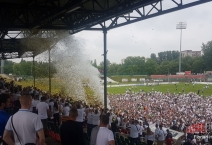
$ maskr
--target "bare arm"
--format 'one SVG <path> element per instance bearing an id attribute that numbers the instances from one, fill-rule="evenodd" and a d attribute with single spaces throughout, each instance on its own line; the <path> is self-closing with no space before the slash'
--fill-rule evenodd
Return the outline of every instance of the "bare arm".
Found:
<path id="1" fill-rule="evenodd" d="M 3 140 L 9 145 L 15 145 L 15 144 L 11 137 L 12 136 L 12 132 L 5 130 L 3 136 Z"/>
<path id="2" fill-rule="evenodd" d="M 45 143 L 45 138 L 43 129 L 41 129 L 41 130 L 37 132 L 37 133 L 39 137 L 39 145 L 44 145 Z"/>
<path id="3" fill-rule="evenodd" d="M 115 145 L 115 141 L 114 140 L 110 140 L 112 141 L 109 141 L 109 145 Z"/>

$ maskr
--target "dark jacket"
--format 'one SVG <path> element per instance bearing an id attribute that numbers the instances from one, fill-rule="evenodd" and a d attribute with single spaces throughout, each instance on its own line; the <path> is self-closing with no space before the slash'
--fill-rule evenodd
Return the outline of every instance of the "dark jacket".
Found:
<path id="1" fill-rule="evenodd" d="M 83 127 L 76 122 L 71 120 L 69 120 L 65 122 L 61 125 L 60 131 L 61 137 L 61 141 L 62 145 L 82 145 L 84 144 L 83 133 Z"/>

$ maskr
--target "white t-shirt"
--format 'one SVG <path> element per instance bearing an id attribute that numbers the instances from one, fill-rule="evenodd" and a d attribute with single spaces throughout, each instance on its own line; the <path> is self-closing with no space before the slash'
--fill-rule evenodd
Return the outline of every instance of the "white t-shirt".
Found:
<path id="1" fill-rule="evenodd" d="M 120 126 L 121 125 L 121 121 L 120 117 L 117 117 L 118 122 L 117 126 Z"/>
<path id="2" fill-rule="evenodd" d="M 161 129 L 157 128 L 155 130 L 155 134 L 156 136 L 159 135 L 159 130 Z"/>
<path id="3" fill-rule="evenodd" d="M 98 132 L 96 141 L 96 145 L 109 145 L 109 141 L 110 141 L 114 140 L 114 136 L 112 131 L 105 127 L 100 127 Z"/>
<path id="4" fill-rule="evenodd" d="M 144 130 L 143 126 L 137 125 L 139 130 L 140 135 L 142 135 L 142 134 L 145 129 Z"/>
<path id="5" fill-rule="evenodd" d="M 70 108 L 71 107 L 67 106 L 63 108 L 63 116 L 69 116 Z"/>
<path id="6" fill-rule="evenodd" d="M 160 129 L 158 133 L 159 137 L 158 140 L 160 141 L 164 141 L 165 140 L 166 132 L 165 131 Z"/>
<path id="7" fill-rule="evenodd" d="M 134 138 L 138 138 L 138 131 L 135 125 L 133 124 L 129 124 L 130 130 L 130 137 Z"/>
<path id="8" fill-rule="evenodd" d="M 92 117 L 93 114 L 89 112 L 87 118 L 87 122 L 88 124 L 92 124 L 92 119 L 93 115 Z"/>
<path id="9" fill-rule="evenodd" d="M 22 144 L 31 143 L 35 143 L 36 145 L 36 132 L 41 131 L 39 130 L 43 129 L 43 126 L 41 121 L 37 114 L 33 113 L 26 109 L 20 109 L 18 112 L 13 115 L 13 124 L 16 131 Z M 13 131 L 13 132 L 15 139 L 15 145 L 20 145 L 20 143 L 19 142 L 12 126 L 11 119 L 11 117 L 10 117 L 5 128 L 5 130 L 9 131 Z"/>
<path id="10" fill-rule="evenodd" d="M 92 124 L 95 125 L 99 125 L 100 118 L 100 114 L 99 113 L 97 114 L 93 113 L 92 116 Z"/>
<path id="11" fill-rule="evenodd" d="M 83 122 L 83 120 L 84 108 L 80 108 L 82 109 L 77 109 L 78 113 L 78 115 L 76 119 L 77 122 Z"/>
<path id="12" fill-rule="evenodd" d="M 32 103 L 32 107 L 36 107 L 37 105 L 40 101 L 38 100 L 33 100 Z"/>
<path id="13" fill-rule="evenodd" d="M 48 118 L 47 113 L 47 109 L 49 109 L 49 105 L 48 104 L 44 102 L 41 102 L 37 104 L 36 108 L 38 111 L 38 115 L 40 118 L 41 119 L 47 119 Z"/>

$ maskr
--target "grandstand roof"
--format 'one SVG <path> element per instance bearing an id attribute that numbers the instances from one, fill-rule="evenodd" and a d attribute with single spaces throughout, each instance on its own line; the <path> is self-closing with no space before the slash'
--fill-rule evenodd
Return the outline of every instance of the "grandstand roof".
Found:
<path id="1" fill-rule="evenodd" d="M 188 0 L 181 0 L 178 2 L 175 0 L 167 0 L 174 4 L 173 7 L 168 8 L 164 8 L 163 3 L 164 5 L 164 0 L 0 0 L 0 49 L 2 54 L 0 57 L 4 59 L 11 57 L 11 58 L 24 56 L 23 53 L 31 50 L 25 50 L 23 51 L 18 39 L 26 38 L 27 37 L 31 37 L 39 32 L 44 33 L 42 32 L 48 33 L 52 30 L 69 30 L 70 34 L 74 34 L 83 30 L 102 30 L 102 28 L 111 29 L 126 25 L 132 23 L 150 18 L 178 10 L 186 8 L 203 3 L 209 2 L 212 0 L 190 0 L 188 4 Z M 33 51 L 34 55 L 35 55 L 49 48 L 45 48 L 41 51 Z M 29 54 L 25 56 L 32 56 L 32 53 L 27 53 Z M 31 35 L 25 35 L 28 30 L 27 34 Z"/>

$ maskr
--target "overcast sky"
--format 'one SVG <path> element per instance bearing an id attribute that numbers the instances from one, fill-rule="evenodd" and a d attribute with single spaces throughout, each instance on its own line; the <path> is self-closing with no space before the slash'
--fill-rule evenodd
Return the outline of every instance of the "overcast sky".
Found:
<path id="1" fill-rule="evenodd" d="M 112 62 L 121 63 L 121 59 L 125 58 L 128 56 L 139 56 L 150 57 L 150 54 L 153 53 L 157 54 L 158 52 L 170 50 L 179 50 L 180 46 L 180 30 L 175 29 L 178 22 L 187 22 L 187 29 L 183 30 L 182 41 L 182 50 L 201 50 L 202 43 L 206 43 L 212 39 L 212 2 L 204 4 L 182 10 L 170 13 L 149 19 L 135 23 L 131 24 L 108 31 L 107 38 L 108 59 Z M 98 63 L 103 60 L 102 53 L 103 55 L 103 33 L 94 31 L 84 31 L 74 35 L 79 39 L 83 39 L 86 51 L 89 55 L 91 60 L 96 59 Z"/>
<path id="2" fill-rule="evenodd" d="M 108 31 L 107 38 L 108 59 L 112 62 L 121 63 L 121 59 L 123 59 L 129 56 L 139 56 L 150 57 L 151 52 L 157 54 L 158 52 L 170 50 L 179 50 L 180 46 L 180 30 L 175 29 L 178 22 L 187 22 L 187 29 L 183 30 L 182 45 L 182 50 L 201 50 L 202 43 L 206 43 L 212 39 L 212 2 L 204 4 L 178 11 L 170 13 L 149 19 L 135 23 L 131 24 Z M 83 31 L 74 35 L 79 41 L 83 43 L 85 52 L 89 55 L 89 59 L 92 60 L 96 59 L 98 64 L 103 60 L 103 56 L 101 56 L 103 53 L 103 33 L 95 31 Z"/>

